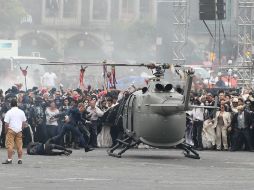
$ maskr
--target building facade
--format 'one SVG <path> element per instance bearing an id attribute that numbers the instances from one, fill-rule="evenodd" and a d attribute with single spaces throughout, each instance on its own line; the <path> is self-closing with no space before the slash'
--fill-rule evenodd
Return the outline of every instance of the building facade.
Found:
<path id="1" fill-rule="evenodd" d="M 22 4 L 27 12 L 27 16 L 21 20 L 21 24 L 14 36 L 19 40 L 19 55 L 25 55 L 40 54 L 40 56 L 45 57 L 51 60 L 56 60 L 60 58 L 83 60 L 92 60 L 111 59 L 114 53 L 116 43 L 112 37 L 113 32 L 118 32 L 120 37 L 120 30 L 112 31 L 112 28 L 116 28 L 128 26 L 134 23 L 143 22 L 152 23 L 156 18 L 156 0 L 41 0 L 37 1 L 31 0 L 21 0 Z"/>

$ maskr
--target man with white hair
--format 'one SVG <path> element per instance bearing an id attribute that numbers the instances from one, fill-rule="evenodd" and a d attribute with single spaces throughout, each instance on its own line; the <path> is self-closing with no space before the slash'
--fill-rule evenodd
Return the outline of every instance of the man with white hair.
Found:
<path id="1" fill-rule="evenodd" d="M 253 122 L 251 114 L 248 111 L 244 110 L 244 106 L 241 105 L 237 107 L 238 113 L 237 113 L 233 116 L 232 123 L 233 133 L 232 146 L 231 151 L 235 151 L 241 149 L 243 144 L 243 143 L 248 147 L 250 151 L 253 151 L 253 147 L 251 142 L 250 131 L 253 127 Z"/>
<path id="2" fill-rule="evenodd" d="M 235 96 L 232 100 L 231 105 L 231 109 L 234 114 L 238 112 L 237 108 L 238 106 L 238 98 L 236 97 Z"/>

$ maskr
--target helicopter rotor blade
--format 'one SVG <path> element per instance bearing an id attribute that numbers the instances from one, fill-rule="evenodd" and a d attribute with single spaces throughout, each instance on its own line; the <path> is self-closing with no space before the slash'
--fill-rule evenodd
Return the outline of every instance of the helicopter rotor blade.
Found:
<path id="1" fill-rule="evenodd" d="M 104 62 L 98 63 L 99 62 L 95 63 L 81 62 L 69 62 L 71 63 L 63 62 L 57 62 L 53 61 L 55 62 L 50 62 L 41 64 L 41 65 L 54 66 L 64 66 L 62 65 L 67 66 L 79 65 L 96 66 L 105 66 L 103 65 L 110 66 L 123 66 L 132 67 L 130 66 L 134 67 L 137 66 L 139 67 L 146 66 L 149 64 L 142 63 L 134 64 L 130 63 L 132 64 L 122 63 L 108 63 Z"/>

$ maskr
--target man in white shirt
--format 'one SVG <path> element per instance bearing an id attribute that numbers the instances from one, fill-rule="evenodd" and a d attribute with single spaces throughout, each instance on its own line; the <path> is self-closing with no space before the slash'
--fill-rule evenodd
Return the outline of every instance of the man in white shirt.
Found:
<path id="1" fill-rule="evenodd" d="M 26 120 L 27 120 L 24 112 L 17 107 L 17 101 L 16 99 L 12 99 L 11 102 L 11 107 L 12 107 L 6 114 L 4 120 L 5 124 L 6 140 L 6 146 L 8 155 L 8 159 L 2 164 L 12 164 L 12 158 L 13 154 L 14 146 L 16 146 L 18 154 L 18 164 L 22 164 L 22 152 L 23 147 L 22 136 L 22 131 L 23 129 L 26 125 Z"/>
<path id="2" fill-rule="evenodd" d="M 88 114 L 90 118 L 91 126 L 91 144 L 93 148 L 96 148 L 97 146 L 97 134 L 98 136 L 97 132 L 98 122 L 99 117 L 102 117 L 104 113 L 105 112 L 101 111 L 97 106 L 96 108 L 96 100 L 92 100 L 90 101 L 90 105 L 87 109 Z"/>
<path id="3" fill-rule="evenodd" d="M 42 84 L 44 87 L 51 88 L 56 87 L 56 81 L 57 77 L 55 73 L 51 72 L 47 72 L 43 75 L 42 80 Z"/>
<path id="4" fill-rule="evenodd" d="M 203 149 L 202 138 L 202 134 L 204 118 L 204 108 L 195 108 L 192 110 L 193 124 L 193 138 L 194 146 L 196 149 L 201 150 Z M 194 102 L 194 105 L 199 106 L 203 106 L 199 100 L 197 98 Z"/>

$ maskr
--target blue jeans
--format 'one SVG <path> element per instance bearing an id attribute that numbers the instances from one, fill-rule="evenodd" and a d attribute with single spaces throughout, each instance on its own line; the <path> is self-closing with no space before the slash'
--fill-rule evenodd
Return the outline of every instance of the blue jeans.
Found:
<path id="1" fill-rule="evenodd" d="M 80 145 L 85 148 L 87 147 L 86 142 L 82 134 L 78 128 L 73 125 L 75 124 L 68 123 L 66 124 L 64 124 L 60 133 L 60 134 L 55 137 L 54 136 L 54 141 L 55 139 L 58 143 L 59 141 L 59 140 L 63 138 L 65 134 L 69 131 L 71 131 L 73 135 L 77 136 L 80 140 Z"/>
<path id="2" fill-rule="evenodd" d="M 50 125 L 46 125 L 47 140 L 57 135 L 58 133 L 58 126 Z"/>

